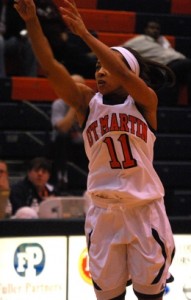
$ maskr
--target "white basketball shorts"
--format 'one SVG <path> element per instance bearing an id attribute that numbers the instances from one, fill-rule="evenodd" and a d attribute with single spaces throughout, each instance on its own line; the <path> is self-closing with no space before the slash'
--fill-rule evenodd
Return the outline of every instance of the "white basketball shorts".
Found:
<path id="1" fill-rule="evenodd" d="M 146 205 L 133 208 L 129 208 L 126 204 L 108 204 L 107 207 L 99 207 L 94 204 L 90 207 L 86 217 L 85 229 L 89 254 L 90 264 L 90 271 L 94 285 L 95 292 L 98 300 L 107 300 L 116 297 L 124 292 L 126 288 L 127 282 L 131 279 L 135 293 L 139 295 L 162 295 L 166 282 L 169 276 L 169 268 L 171 264 L 174 251 L 174 243 L 173 236 L 164 205 L 163 199 L 150 202 Z"/>

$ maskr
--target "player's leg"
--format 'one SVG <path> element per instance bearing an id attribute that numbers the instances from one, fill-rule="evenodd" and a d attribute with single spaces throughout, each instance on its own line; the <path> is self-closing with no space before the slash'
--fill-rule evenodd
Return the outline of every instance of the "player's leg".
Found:
<path id="1" fill-rule="evenodd" d="M 111 300 L 125 300 L 125 296 L 126 292 L 124 292 L 124 293 L 120 295 L 117 297 L 110 299 Z M 163 298 L 164 297 L 160 297 L 156 298 L 149 298 L 149 300 L 162 300 Z M 146 298 L 138 297 L 138 300 L 148 300 Z"/>
<path id="2" fill-rule="evenodd" d="M 162 300 L 163 298 L 164 297 L 161 297 L 157 298 L 149 298 L 148 300 Z M 138 300 L 147 300 L 146 298 L 138 298 Z"/>
<path id="3" fill-rule="evenodd" d="M 167 280 L 170 279 L 169 269 L 174 255 L 174 241 L 169 221 L 165 213 L 165 211 L 163 199 L 150 203 L 145 207 L 139 207 L 138 209 L 134 209 L 132 213 L 132 218 L 129 214 L 129 221 L 132 228 L 136 233 L 139 238 L 132 243 L 131 243 L 128 249 L 129 269 L 132 279 L 134 292 L 138 300 L 162 300 L 165 287 Z M 144 226 L 140 225 L 144 223 Z"/>
<path id="4" fill-rule="evenodd" d="M 93 283 L 95 293 L 98 300 L 106 299 L 119 300 L 125 300 L 125 295 L 126 285 L 129 279 L 129 276 L 127 268 L 127 249 L 126 245 L 121 243 L 121 237 L 119 228 L 123 228 L 123 224 L 122 211 L 111 206 L 110 209 L 97 207 L 98 206 L 91 205 L 86 216 L 86 227 L 85 225 L 89 257 L 89 265 Z M 117 231 L 120 234 L 116 234 Z"/>
<path id="5" fill-rule="evenodd" d="M 126 291 L 120 295 L 116 297 L 111 299 L 112 300 L 125 300 L 125 297 Z M 156 298 L 156 300 L 157 300 L 157 299 Z M 160 300 L 160 299 L 159 298 L 159 300 Z"/>
<path id="6" fill-rule="evenodd" d="M 124 293 L 114 298 L 110 299 L 111 300 L 125 300 L 125 296 L 126 292 L 124 292 Z M 155 298 L 149 298 L 148 300 L 162 300 L 163 299 L 162 295 L 161 297 Z M 146 298 L 138 297 L 138 300 L 147 300 Z"/>

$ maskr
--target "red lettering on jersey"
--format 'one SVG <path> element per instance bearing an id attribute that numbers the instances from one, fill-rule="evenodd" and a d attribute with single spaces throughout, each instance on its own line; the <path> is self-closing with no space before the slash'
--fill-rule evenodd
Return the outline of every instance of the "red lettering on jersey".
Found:
<path id="1" fill-rule="evenodd" d="M 123 131 L 129 132 L 128 123 L 128 116 L 125 114 L 119 114 L 120 122 L 120 130 Z"/>
<path id="2" fill-rule="evenodd" d="M 137 130 L 136 135 L 146 142 L 147 142 L 147 126 L 142 120 L 138 119 L 137 120 Z"/>
<path id="3" fill-rule="evenodd" d="M 119 127 L 117 119 L 117 117 L 116 113 L 113 113 L 111 117 L 110 131 L 119 131 Z"/>
<path id="4" fill-rule="evenodd" d="M 109 115 L 106 115 L 97 120 L 92 123 L 91 123 L 86 132 L 88 140 L 90 147 L 94 144 L 93 143 L 99 139 L 98 132 L 97 128 L 99 123 L 100 128 L 101 136 L 104 136 L 107 132 L 111 131 L 130 132 L 130 133 L 135 135 L 140 138 L 144 141 L 147 142 L 147 133 L 148 127 L 146 123 L 140 119 L 134 116 L 121 113 L 118 115 L 114 112 L 111 116 L 111 120 L 109 120 Z"/>
<path id="5" fill-rule="evenodd" d="M 129 120 L 130 124 L 129 129 L 130 127 L 130 132 L 133 134 L 135 134 L 135 125 L 137 122 L 137 118 L 131 115 L 129 115 Z"/>
<path id="6" fill-rule="evenodd" d="M 109 131 L 108 122 L 108 115 L 107 115 L 105 116 L 103 117 L 105 118 L 100 118 L 100 119 L 99 122 L 100 120 L 101 130 L 101 134 L 102 136 Z"/>
<path id="7" fill-rule="evenodd" d="M 98 135 L 96 131 L 97 125 L 98 127 L 98 122 L 96 121 L 94 121 L 90 126 L 92 132 L 95 140 L 96 142 L 99 138 Z"/>
<path id="8" fill-rule="evenodd" d="M 87 137 L 89 144 L 90 148 L 93 144 L 93 138 L 91 132 L 90 127 L 89 127 L 86 132 Z"/>
<path id="9" fill-rule="evenodd" d="M 93 145 L 93 137 L 96 142 L 99 138 L 98 135 L 96 131 L 96 129 L 98 125 L 97 121 L 95 121 L 88 127 L 87 132 L 86 132 L 90 147 Z"/>

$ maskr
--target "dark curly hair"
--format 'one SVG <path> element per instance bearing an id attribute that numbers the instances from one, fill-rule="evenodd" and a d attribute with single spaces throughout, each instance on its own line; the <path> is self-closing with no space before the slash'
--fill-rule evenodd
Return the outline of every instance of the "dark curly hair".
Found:
<path id="1" fill-rule="evenodd" d="M 42 169 L 48 171 L 50 174 L 52 169 L 52 164 L 49 160 L 44 157 L 35 157 L 35 158 L 29 161 L 28 164 L 27 170 L 29 171 L 33 170 L 37 170 Z"/>
<path id="2" fill-rule="evenodd" d="M 123 47 L 126 49 L 130 51 L 136 58 L 139 64 L 140 68 L 140 78 L 141 78 L 145 81 L 147 85 L 157 92 L 162 88 L 167 86 L 170 87 L 174 85 L 175 83 L 175 75 L 173 71 L 168 67 L 156 61 L 150 60 L 142 57 L 138 52 L 133 49 L 129 47 Z M 124 58 L 125 63 L 127 63 L 125 59 Z"/>

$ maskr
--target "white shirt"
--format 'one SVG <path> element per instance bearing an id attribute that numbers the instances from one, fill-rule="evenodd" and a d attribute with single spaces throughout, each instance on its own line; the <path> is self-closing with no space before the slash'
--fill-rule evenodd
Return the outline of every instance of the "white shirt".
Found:
<path id="1" fill-rule="evenodd" d="M 157 41 L 153 38 L 149 36 L 145 35 L 140 35 L 125 42 L 122 46 L 127 47 L 129 47 L 135 50 L 139 53 L 144 57 L 158 62 L 163 64 L 166 65 L 171 62 L 178 59 L 184 59 L 186 58 L 182 53 L 178 52 L 173 48 L 171 46 L 167 39 L 163 36 L 162 37 L 161 35 Z"/>
<path id="2" fill-rule="evenodd" d="M 164 191 L 163 186 L 153 166 L 153 150 L 155 139 L 155 135 L 149 128 L 147 123 L 142 115 L 137 109 L 133 99 L 129 96 L 123 104 L 114 105 L 107 105 L 103 104 L 102 94 L 98 93 L 91 99 L 89 106 L 90 111 L 83 133 L 85 148 L 89 161 L 89 172 L 87 188 L 89 193 L 93 196 L 110 199 L 117 199 L 130 205 L 135 205 L 139 204 L 143 201 L 149 201 L 160 198 L 164 195 Z"/>

